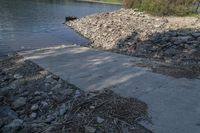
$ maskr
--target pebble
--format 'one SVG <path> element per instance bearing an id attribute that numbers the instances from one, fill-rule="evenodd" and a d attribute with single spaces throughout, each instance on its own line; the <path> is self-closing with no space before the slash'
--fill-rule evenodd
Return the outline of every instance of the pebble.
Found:
<path id="1" fill-rule="evenodd" d="M 56 90 L 60 88 L 61 88 L 62 84 L 58 84 L 54 86 L 51 90 Z"/>
<path id="2" fill-rule="evenodd" d="M 76 98 L 80 96 L 81 94 L 79 90 L 76 90 L 75 93 L 74 97 Z"/>
<path id="3" fill-rule="evenodd" d="M 97 122 L 100 123 L 104 122 L 104 119 L 100 117 L 97 117 Z"/>
<path id="4" fill-rule="evenodd" d="M 12 105 L 13 105 L 14 108 L 18 108 L 24 106 L 26 103 L 26 98 L 22 97 L 19 97 L 18 99 L 14 101 Z"/>
<path id="5" fill-rule="evenodd" d="M 41 95 L 41 92 L 37 91 L 35 91 L 34 94 L 36 96 Z"/>
<path id="6" fill-rule="evenodd" d="M 48 115 L 46 120 L 44 120 L 48 123 L 53 122 L 51 121 L 55 120 L 55 117 L 52 115 Z"/>
<path id="7" fill-rule="evenodd" d="M 59 115 L 61 116 L 65 114 L 67 110 L 67 106 L 64 104 L 62 104 L 59 110 Z"/>
<path id="8" fill-rule="evenodd" d="M 13 133 L 17 132 L 17 131 L 21 126 L 22 128 L 23 120 L 19 119 L 16 119 L 14 120 L 10 123 L 9 124 L 4 126 L 2 129 L 2 133 Z"/>
<path id="9" fill-rule="evenodd" d="M 96 129 L 93 127 L 89 126 L 85 126 L 85 133 L 95 133 Z"/>
<path id="10" fill-rule="evenodd" d="M 18 118 L 18 114 L 13 110 L 12 111 L 11 107 L 7 106 L 0 106 L 0 118 L 2 118 L 6 117 L 11 119 L 15 119 Z"/>
<path id="11" fill-rule="evenodd" d="M 19 74 L 14 74 L 14 78 L 19 79 L 23 78 L 23 76 Z"/>
<path id="12" fill-rule="evenodd" d="M 37 113 L 33 112 L 34 113 L 31 113 L 29 117 L 32 118 L 36 118 L 37 117 Z"/>
<path id="13" fill-rule="evenodd" d="M 43 108 L 48 107 L 48 103 L 46 101 L 42 101 L 41 104 Z"/>
<path id="14" fill-rule="evenodd" d="M 72 89 L 65 89 L 60 92 L 62 95 L 70 95 L 75 91 Z"/>
<path id="15" fill-rule="evenodd" d="M 35 104 L 31 106 L 31 110 L 34 111 L 38 110 L 39 108 L 38 104 Z"/>

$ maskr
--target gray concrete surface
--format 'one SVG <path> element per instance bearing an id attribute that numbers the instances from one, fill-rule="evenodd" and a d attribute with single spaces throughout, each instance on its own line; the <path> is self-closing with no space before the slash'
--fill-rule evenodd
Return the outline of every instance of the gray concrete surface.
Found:
<path id="1" fill-rule="evenodd" d="M 111 89 L 123 96 L 138 98 L 148 104 L 149 114 L 152 118 L 152 124 L 148 123 L 141 123 L 156 133 L 200 133 L 200 80 L 198 79 L 191 79 L 181 78 L 179 79 L 151 72 L 148 68 L 136 67 L 132 65 L 132 61 L 140 61 L 140 59 L 127 56 L 82 47 L 76 46 L 61 46 L 55 47 L 24 52 L 19 54 L 24 55 L 25 59 L 29 59 L 46 69 L 82 89 L 86 91 L 89 91 L 105 89 Z"/>

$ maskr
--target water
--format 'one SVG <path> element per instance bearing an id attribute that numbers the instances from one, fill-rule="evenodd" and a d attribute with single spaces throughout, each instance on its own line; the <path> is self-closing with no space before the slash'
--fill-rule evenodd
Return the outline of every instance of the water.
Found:
<path id="1" fill-rule="evenodd" d="M 13 50 L 16 51 L 27 49 L 31 49 L 44 47 L 57 45 L 60 44 L 85 44 L 89 41 L 79 35 L 74 31 L 68 27 L 63 24 L 65 16 L 75 16 L 80 17 L 95 13 L 116 10 L 121 7 L 118 5 L 111 5 L 92 3 L 77 2 L 73 1 L 63 0 L 0 0 L 0 55 L 1 55 Z"/>

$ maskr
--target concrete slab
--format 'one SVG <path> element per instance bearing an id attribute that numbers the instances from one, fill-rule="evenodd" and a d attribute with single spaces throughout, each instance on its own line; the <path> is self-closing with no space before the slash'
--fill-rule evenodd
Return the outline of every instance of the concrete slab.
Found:
<path id="1" fill-rule="evenodd" d="M 200 104 L 199 100 L 200 96 L 200 79 L 187 79 L 183 78 L 179 79 L 155 73 L 152 73 L 148 68 L 135 67 L 131 64 L 133 60 L 138 62 L 141 59 L 102 51 L 84 47 L 74 46 L 60 46 L 58 47 L 52 47 L 44 49 L 28 51 L 19 53 L 25 57 L 25 59 L 31 60 L 39 65 L 64 79 L 82 89 L 88 91 L 105 89 L 111 89 L 123 96 L 132 97 L 136 97 L 148 104 L 150 116 L 152 117 L 152 125 L 147 125 L 154 133 L 200 133 Z"/>

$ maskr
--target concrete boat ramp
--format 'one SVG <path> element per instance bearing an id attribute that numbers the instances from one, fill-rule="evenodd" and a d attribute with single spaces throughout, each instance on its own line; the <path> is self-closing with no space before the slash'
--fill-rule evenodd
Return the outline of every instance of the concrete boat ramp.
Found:
<path id="1" fill-rule="evenodd" d="M 135 97 L 147 103 L 149 110 L 149 114 L 152 118 L 152 124 L 142 124 L 156 133 L 200 133 L 200 80 L 196 79 L 176 78 L 151 72 L 148 68 L 137 67 L 132 65 L 132 61 L 140 61 L 140 59 L 123 55 L 116 54 L 89 48 L 70 45 L 64 46 L 53 47 L 29 51 L 19 53 L 25 57 L 25 58 L 30 60 L 41 66 L 47 70 L 57 75 L 80 88 L 86 91 L 89 91 L 105 89 L 111 89 L 122 96 Z"/>

